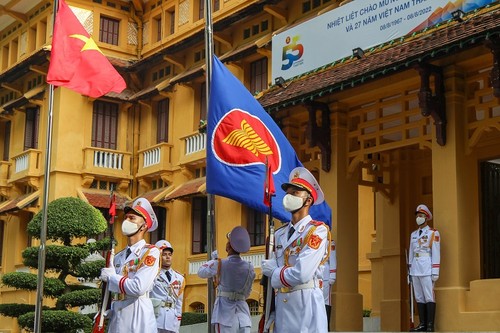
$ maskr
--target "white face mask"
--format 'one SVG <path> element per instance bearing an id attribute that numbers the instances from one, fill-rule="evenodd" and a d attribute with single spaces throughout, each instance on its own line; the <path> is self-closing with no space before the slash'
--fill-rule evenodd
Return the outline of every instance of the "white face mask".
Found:
<path id="1" fill-rule="evenodd" d="M 124 220 L 121 227 L 123 235 L 128 236 L 135 234 L 140 228 L 140 226 L 128 220 Z"/>
<path id="2" fill-rule="evenodd" d="M 285 209 L 289 212 L 293 212 L 303 207 L 304 202 L 302 197 L 293 196 L 292 194 L 286 194 L 283 199 L 283 205 Z"/>
<path id="3" fill-rule="evenodd" d="M 419 225 L 419 226 L 426 222 L 426 218 L 422 217 L 417 217 L 416 220 L 417 225 Z"/>

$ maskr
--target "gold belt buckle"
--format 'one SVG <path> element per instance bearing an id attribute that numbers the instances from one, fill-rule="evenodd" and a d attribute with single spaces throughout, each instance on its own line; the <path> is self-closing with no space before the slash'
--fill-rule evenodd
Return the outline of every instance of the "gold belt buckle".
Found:
<path id="1" fill-rule="evenodd" d="M 292 291 L 291 288 L 287 287 L 282 287 L 281 289 L 280 287 L 280 292 L 283 293 L 288 293 Z"/>
<path id="2" fill-rule="evenodd" d="M 125 300 L 126 296 L 125 294 L 119 293 L 114 293 L 113 296 L 113 300 L 117 301 L 121 301 Z"/>
<path id="3" fill-rule="evenodd" d="M 165 303 L 164 307 L 171 308 L 173 304 L 172 302 L 165 302 L 164 305 Z"/>

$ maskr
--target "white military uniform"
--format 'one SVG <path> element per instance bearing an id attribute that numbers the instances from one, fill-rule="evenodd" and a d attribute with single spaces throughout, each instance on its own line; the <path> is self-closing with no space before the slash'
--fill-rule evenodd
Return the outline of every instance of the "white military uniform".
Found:
<path id="1" fill-rule="evenodd" d="M 438 231 L 426 225 L 424 228 L 415 230 L 411 235 L 410 242 L 409 258 L 410 268 L 410 275 L 412 276 L 416 302 L 421 303 L 435 302 L 433 287 L 434 284 L 431 279 L 432 275 L 439 275 L 440 263 L 440 235 Z"/>
<path id="2" fill-rule="evenodd" d="M 115 297 L 116 299 L 112 301 L 110 314 L 109 333 L 122 333 L 157 332 L 156 322 L 151 301 L 148 296 L 159 270 L 159 262 L 160 254 L 158 249 L 153 245 L 146 244 L 146 240 L 141 240 L 130 247 L 131 253 L 126 257 L 126 249 L 118 253 L 114 259 L 114 265 L 117 274 L 109 277 L 108 283 L 110 292 L 116 293 Z"/>
<path id="3" fill-rule="evenodd" d="M 172 275 L 169 281 L 166 269 L 161 269 L 160 273 L 156 279 L 153 289 L 150 294 L 150 298 L 156 298 L 162 300 L 157 319 L 158 332 L 179 332 L 180 325 L 182 317 L 182 307 L 185 283 L 184 276 L 171 268 L 167 271 Z"/>
<path id="4" fill-rule="evenodd" d="M 335 283 L 336 279 L 336 270 L 337 266 L 336 255 L 336 244 L 332 239 L 331 243 L 329 259 L 325 262 L 324 266 L 323 281 L 323 293 L 324 297 L 325 305 L 331 305 L 331 286 Z"/>
<path id="5" fill-rule="evenodd" d="M 204 264 L 199 268 L 198 275 L 203 278 L 217 277 L 218 284 L 217 289 L 217 294 L 212 315 L 212 324 L 216 324 L 218 332 L 232 332 L 249 333 L 251 328 L 250 311 L 246 300 L 250 294 L 255 277 L 254 266 L 249 262 L 245 261 L 238 255 L 230 255 L 226 259 L 218 260 L 220 259 L 211 260 Z"/>
<path id="6" fill-rule="evenodd" d="M 274 270 L 271 279 L 272 286 L 276 291 L 274 332 L 281 333 L 307 333 L 311 332 L 320 333 L 327 332 L 327 321 L 323 293 L 320 285 L 323 278 L 323 263 L 327 258 L 329 251 L 329 233 L 328 228 L 324 223 L 315 221 L 308 215 L 294 225 L 295 232 L 288 240 L 288 230 L 292 227 L 291 222 L 275 231 L 275 251 L 272 256 L 277 262 L 278 268 Z"/>

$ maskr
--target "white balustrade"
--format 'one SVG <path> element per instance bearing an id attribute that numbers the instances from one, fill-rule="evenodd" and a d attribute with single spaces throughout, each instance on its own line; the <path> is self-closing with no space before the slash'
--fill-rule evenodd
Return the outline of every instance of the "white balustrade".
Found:
<path id="1" fill-rule="evenodd" d="M 186 155 L 187 155 L 201 151 L 205 150 L 206 148 L 206 133 L 197 133 L 197 134 L 190 136 L 185 139 L 186 149 Z"/>
<path id="2" fill-rule="evenodd" d="M 161 155 L 161 147 L 155 147 L 143 153 L 144 160 L 143 165 L 144 168 L 147 167 L 158 164 L 160 163 Z"/>
<path id="3" fill-rule="evenodd" d="M 26 154 L 24 154 L 15 158 L 15 173 L 17 173 L 28 169 L 29 155 L 27 152 Z"/>
<path id="4" fill-rule="evenodd" d="M 94 166 L 99 167 L 113 169 L 117 169 L 121 170 L 123 167 L 123 154 L 114 152 L 104 151 L 94 150 Z"/>

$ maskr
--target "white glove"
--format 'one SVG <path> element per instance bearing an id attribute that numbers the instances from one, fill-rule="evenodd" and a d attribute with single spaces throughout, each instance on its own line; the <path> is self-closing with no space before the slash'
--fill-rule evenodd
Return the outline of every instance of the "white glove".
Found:
<path id="1" fill-rule="evenodd" d="M 431 278 L 433 282 L 435 282 L 439 279 L 439 275 L 435 274 L 431 275 Z"/>
<path id="2" fill-rule="evenodd" d="M 109 277 L 116 275 L 116 272 L 114 267 L 104 267 L 106 268 L 102 268 L 101 272 L 100 279 L 101 280 L 105 282 L 107 282 L 109 279 Z"/>
<path id="3" fill-rule="evenodd" d="M 265 324 L 264 331 L 265 331 L 269 332 L 272 324 L 274 323 L 275 319 L 275 313 L 273 310 L 270 314 L 268 319 Z"/>
<path id="4" fill-rule="evenodd" d="M 214 260 L 218 259 L 218 252 L 219 251 L 215 250 L 211 253 L 211 259 Z"/>
<path id="5" fill-rule="evenodd" d="M 330 279 L 328 282 L 331 287 L 334 283 L 335 283 L 336 279 Z"/>
<path id="6" fill-rule="evenodd" d="M 276 260 L 272 259 L 267 259 L 269 260 L 263 260 L 261 264 L 262 273 L 267 276 L 270 277 L 271 277 L 274 271 L 278 266 L 277 265 Z"/>

